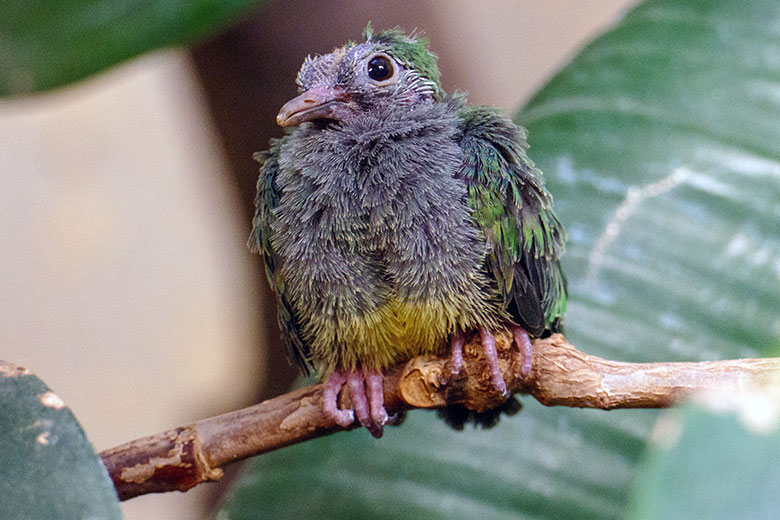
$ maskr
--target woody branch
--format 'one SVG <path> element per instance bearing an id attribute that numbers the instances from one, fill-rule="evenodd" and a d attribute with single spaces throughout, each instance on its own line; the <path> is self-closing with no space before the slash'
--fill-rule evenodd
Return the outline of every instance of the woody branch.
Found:
<path id="1" fill-rule="evenodd" d="M 340 430 L 323 412 L 321 404 L 323 385 L 317 383 L 246 408 L 123 444 L 100 454 L 122 500 L 144 494 L 177 490 L 184 491 L 202 482 L 217 480 L 222 476 L 222 467 L 240 460 Z M 532 373 L 524 378 L 520 376 L 521 354 L 513 348 L 508 335 L 497 335 L 497 343 L 502 374 L 511 392 L 529 394 L 545 405 L 604 409 L 668 407 L 694 392 L 755 387 L 780 377 L 780 358 L 668 363 L 631 363 L 612 361 L 582 353 L 569 344 L 562 335 L 533 341 Z M 451 404 L 460 404 L 477 411 L 493 408 L 504 400 L 492 390 L 490 375 L 477 336 L 464 347 L 464 370 L 447 382 L 447 357 L 419 356 L 386 373 L 384 387 L 386 409 L 391 413 L 417 408 L 439 408 Z M 341 395 L 342 405 L 350 405 L 346 388 Z"/>

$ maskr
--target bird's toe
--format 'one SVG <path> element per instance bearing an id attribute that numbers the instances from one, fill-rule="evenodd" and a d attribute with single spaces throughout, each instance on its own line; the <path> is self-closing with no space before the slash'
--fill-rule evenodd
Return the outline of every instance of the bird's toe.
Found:
<path id="1" fill-rule="evenodd" d="M 346 381 L 346 377 L 344 373 L 340 371 L 336 371 L 329 376 L 325 386 L 323 397 L 323 410 L 326 416 L 330 418 L 336 424 L 344 428 L 348 427 L 355 421 L 355 416 L 352 410 L 348 409 L 340 409 L 338 406 L 338 396 L 342 387 Z"/>
<path id="2" fill-rule="evenodd" d="M 508 396 L 509 393 L 506 384 L 500 371 L 499 362 L 494 336 L 489 330 L 484 327 L 479 327 L 479 332 L 485 357 L 490 373 L 492 384 L 496 392 L 503 396 Z"/>
<path id="3" fill-rule="evenodd" d="M 525 378 L 529 376 L 532 368 L 532 344 L 528 333 L 520 326 L 514 325 L 510 327 L 513 337 L 514 343 L 521 354 L 522 360 L 520 368 L 520 373 L 521 377 Z"/>
<path id="4" fill-rule="evenodd" d="M 383 375 L 374 370 L 365 373 L 365 378 L 370 411 L 372 421 L 377 425 L 381 427 L 388 421 L 388 415 L 384 407 Z"/>
<path id="5" fill-rule="evenodd" d="M 459 330 L 451 335 L 451 353 L 447 365 L 447 373 L 446 378 L 447 382 L 451 381 L 453 377 L 457 376 L 461 372 L 463 365 L 463 350 L 466 340 L 466 334 L 462 331 Z"/>

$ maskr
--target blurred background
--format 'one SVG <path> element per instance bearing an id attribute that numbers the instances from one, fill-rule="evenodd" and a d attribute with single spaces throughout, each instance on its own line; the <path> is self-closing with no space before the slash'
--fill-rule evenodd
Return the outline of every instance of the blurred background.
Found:
<path id="1" fill-rule="evenodd" d="M 468 91 L 470 101 L 514 110 L 586 43 L 620 18 L 634 0 L 482 1 L 358 2 L 360 1 L 292 1 L 271 3 L 194 47 L 152 52 L 68 87 L 33 96 L 0 100 L 0 358 L 32 369 L 71 406 L 97 450 L 246 405 L 285 390 L 295 375 L 284 359 L 259 257 L 246 250 L 257 169 L 250 156 L 282 131 L 273 124 L 278 107 L 296 94 L 294 75 L 307 53 L 323 53 L 359 36 L 368 19 L 379 29 L 396 26 L 423 29 L 439 57 L 445 89 Z M 201 486 L 186 494 L 148 495 L 122 504 L 127 519 L 204 519 L 221 486 Z"/>

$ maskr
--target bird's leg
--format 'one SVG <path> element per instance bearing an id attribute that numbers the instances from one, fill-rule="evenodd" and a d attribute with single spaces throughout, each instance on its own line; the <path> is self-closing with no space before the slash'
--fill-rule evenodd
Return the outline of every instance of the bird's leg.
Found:
<path id="1" fill-rule="evenodd" d="M 478 328 L 485 358 L 489 368 L 494 389 L 502 395 L 507 395 L 507 390 L 506 383 L 503 378 L 500 371 L 497 351 L 495 343 L 495 337 L 489 330 L 481 326 Z"/>
<path id="2" fill-rule="evenodd" d="M 513 336 L 514 342 L 521 354 L 522 358 L 522 362 L 520 370 L 520 375 L 524 378 L 530 375 L 532 364 L 532 346 L 530 338 L 526 331 L 521 327 L 517 325 L 510 325 L 509 328 Z"/>
<path id="3" fill-rule="evenodd" d="M 326 383 L 323 395 L 323 410 L 335 423 L 344 428 L 348 427 L 354 422 L 355 418 L 377 439 L 383 435 L 383 426 L 387 421 L 388 417 L 384 407 L 383 380 L 382 374 L 375 370 L 362 370 L 358 369 L 352 371 L 337 369 L 329 377 Z M 349 389 L 352 402 L 352 410 L 339 409 L 337 401 L 341 389 L 345 384 Z"/>

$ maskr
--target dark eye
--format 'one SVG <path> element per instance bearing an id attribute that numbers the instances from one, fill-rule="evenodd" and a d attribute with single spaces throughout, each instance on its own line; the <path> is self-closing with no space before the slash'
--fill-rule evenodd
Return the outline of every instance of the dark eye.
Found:
<path id="1" fill-rule="evenodd" d="M 392 63 L 388 57 L 379 55 L 373 58 L 369 61 L 367 69 L 369 77 L 373 80 L 379 82 L 386 80 L 393 76 L 394 71 Z"/>

